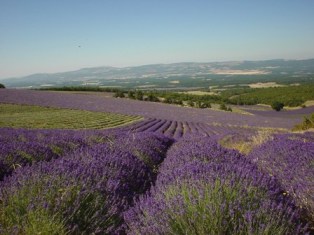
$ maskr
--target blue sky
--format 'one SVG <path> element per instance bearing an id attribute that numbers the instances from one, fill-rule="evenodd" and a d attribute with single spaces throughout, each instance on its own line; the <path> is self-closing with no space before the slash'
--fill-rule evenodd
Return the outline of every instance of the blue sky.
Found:
<path id="1" fill-rule="evenodd" d="M 204 0 L 74 0 L 0 0 L 0 78 L 12 77 L 44 72 L 58 72 L 78 69 L 83 67 L 106 66 L 117 66 L 122 67 L 158 63 L 189 62 L 205 62 L 239 60 L 292 59 L 314 58 L 314 0 L 265 0 L 261 1 L 245 0 L 222 0 L 218 1 Z"/>

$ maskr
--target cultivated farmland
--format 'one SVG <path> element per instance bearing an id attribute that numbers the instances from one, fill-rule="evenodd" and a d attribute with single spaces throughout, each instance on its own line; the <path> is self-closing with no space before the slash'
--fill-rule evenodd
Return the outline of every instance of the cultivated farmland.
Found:
<path id="1" fill-rule="evenodd" d="M 301 121 L 304 113 L 293 111 L 287 115 L 273 111 L 258 111 L 251 116 L 207 109 L 203 110 L 84 94 L 72 94 L 52 92 L 17 90 L 0 90 L 0 234 L 309 234 L 314 232 L 314 167 L 314 132 L 291 133 L 293 126 Z"/>
<path id="2" fill-rule="evenodd" d="M 314 106 L 304 109 L 288 112 L 276 112 L 272 111 L 266 115 L 256 112 L 256 115 L 243 115 L 236 113 L 227 113 L 223 111 L 218 112 L 208 109 L 198 109 L 186 107 L 181 107 L 174 105 L 165 105 L 160 103 L 144 102 L 140 101 L 96 96 L 98 95 L 74 94 L 40 91 L 18 90 L 1 90 L 0 92 L 0 101 L 3 103 L 24 104 L 51 107 L 75 109 L 91 111 L 117 113 L 131 115 L 136 115 L 147 118 L 167 119 L 171 120 L 193 122 L 229 124 L 233 125 L 284 128 L 292 129 L 294 125 L 300 122 L 305 112 L 313 112 Z"/>

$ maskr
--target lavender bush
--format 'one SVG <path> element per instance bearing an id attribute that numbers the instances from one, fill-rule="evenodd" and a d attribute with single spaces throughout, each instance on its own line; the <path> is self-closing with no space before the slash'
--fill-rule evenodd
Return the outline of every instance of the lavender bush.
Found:
<path id="1" fill-rule="evenodd" d="M 69 131 L 49 130 L 30 130 L 22 129 L 0 128 L 1 133 L 0 138 L 0 165 L 2 166 L 0 169 L 0 181 L 5 175 L 9 175 L 14 170 L 25 165 L 29 165 L 35 162 L 46 160 L 47 161 L 57 158 L 67 153 L 74 151 L 75 149 L 89 145 L 87 136 L 82 132 Z"/>
<path id="2" fill-rule="evenodd" d="M 250 153 L 249 158 L 260 166 L 260 168 L 269 174 L 274 176 L 278 179 L 285 189 L 285 193 L 293 197 L 296 201 L 298 206 L 304 210 L 303 213 L 311 223 L 314 228 L 314 164 L 314 137 L 313 133 L 309 133 L 305 134 L 288 134 L 275 136 L 274 140 L 264 144 Z"/>
<path id="3" fill-rule="evenodd" d="M 129 229 L 128 234 L 301 234 L 306 233 L 306 226 L 301 222 L 299 211 L 292 200 L 284 194 L 280 184 L 272 177 L 259 171 L 257 167 L 237 152 L 220 147 L 217 143 L 209 138 L 180 140 L 170 148 L 166 158 L 162 165 L 155 185 L 147 195 L 140 198 L 135 206 L 125 213 L 125 219 Z"/>
<path id="4" fill-rule="evenodd" d="M 159 154 L 160 158 L 164 155 L 171 141 L 160 136 L 141 134 L 135 134 L 131 139 L 127 140 L 126 135 L 119 134 L 112 134 L 111 138 L 115 138 L 116 142 L 109 141 L 92 146 L 78 149 L 73 153 L 48 162 L 43 161 L 33 165 L 20 168 L 10 177 L 5 178 L 0 185 L 0 196 L 1 200 L 0 209 L 0 234 L 18 234 L 31 232 L 35 233 L 52 231 L 56 234 L 108 234 L 123 233 L 124 230 L 122 212 L 132 205 L 135 198 L 149 188 L 154 178 L 155 173 L 148 164 L 130 151 L 143 151 L 149 158 L 152 153 L 151 159 L 157 163 L 160 159 L 156 159 L 155 155 Z M 119 140 L 120 145 L 125 143 L 126 149 L 116 148 Z M 139 143 L 144 140 L 142 150 Z M 148 143 L 145 138 L 150 139 Z"/>

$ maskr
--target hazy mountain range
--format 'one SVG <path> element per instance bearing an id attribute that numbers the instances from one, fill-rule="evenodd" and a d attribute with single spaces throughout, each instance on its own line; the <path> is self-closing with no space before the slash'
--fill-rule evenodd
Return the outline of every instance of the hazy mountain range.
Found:
<path id="1" fill-rule="evenodd" d="M 162 87 L 187 86 L 194 83 L 201 86 L 206 85 L 212 81 L 223 81 L 227 80 L 231 81 L 235 80 L 239 83 L 238 79 L 244 79 L 244 84 L 249 79 L 259 81 L 272 81 L 279 78 L 283 79 L 286 78 L 291 82 L 292 80 L 296 82 L 313 79 L 314 71 L 314 59 L 300 60 L 286 60 L 279 59 L 275 60 L 253 61 L 209 62 L 211 63 L 190 63 L 158 64 L 119 68 L 115 67 L 105 67 L 84 68 L 79 70 L 59 73 L 51 73 L 35 74 L 23 77 L 4 79 L 0 80 L 6 87 L 40 87 L 78 85 L 114 86 L 121 87 Z"/>

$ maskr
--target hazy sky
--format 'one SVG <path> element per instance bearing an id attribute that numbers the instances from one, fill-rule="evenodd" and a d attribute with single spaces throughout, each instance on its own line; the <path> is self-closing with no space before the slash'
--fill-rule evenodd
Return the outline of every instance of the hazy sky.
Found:
<path id="1" fill-rule="evenodd" d="M 314 58 L 314 0 L 215 0 L 61 0 L 0 0 L 0 78 L 25 75 L 41 72 L 55 72 L 73 70 L 84 67 L 103 66 L 130 66 L 157 63 L 188 62 L 204 62 L 234 60 L 253 60 L 282 58 L 291 59 Z"/>

